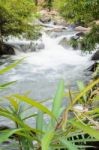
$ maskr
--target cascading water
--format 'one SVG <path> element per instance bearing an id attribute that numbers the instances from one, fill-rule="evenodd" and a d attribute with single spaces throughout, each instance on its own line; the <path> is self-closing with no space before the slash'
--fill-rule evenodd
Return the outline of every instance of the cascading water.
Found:
<path id="1" fill-rule="evenodd" d="M 0 93 L 0 98 L 4 95 L 10 95 L 16 93 L 22 94 L 26 94 L 27 93 L 31 98 L 39 101 L 41 99 L 52 98 L 55 93 L 57 87 L 57 83 L 58 83 L 60 79 L 64 79 L 65 83 L 65 89 L 69 89 L 67 87 L 71 85 L 72 89 L 76 87 L 76 82 L 77 80 L 81 80 L 85 82 L 89 81 L 90 77 L 90 74 L 87 69 L 91 63 L 90 58 L 91 57 L 88 53 L 88 55 L 82 55 L 80 50 L 75 51 L 71 48 L 64 49 L 60 44 L 59 46 L 59 41 L 65 36 L 67 39 L 74 35 L 74 33 L 68 32 L 64 35 L 60 36 L 56 38 L 52 38 L 49 36 L 44 32 L 41 40 L 37 41 L 38 42 L 43 42 L 45 46 L 45 48 L 37 52 L 29 52 L 29 51 L 25 53 L 18 47 L 17 54 L 14 56 L 5 57 L 0 60 L 1 64 L 0 69 L 17 60 L 21 58 L 25 57 L 24 61 L 20 64 L 8 72 L 3 75 L 0 76 L 0 84 L 5 83 L 16 80 L 18 81 L 15 84 L 10 86 L 1 92 Z M 13 126 L 13 123 L 8 120 L 1 117 L 0 118 L 0 125 L 2 126 L 7 124 L 7 126 Z M 31 44 L 31 41 L 24 41 L 19 42 L 19 40 L 17 39 L 11 40 L 10 38 L 9 43 L 14 43 L 17 47 L 17 43 L 24 43 L 27 45 Z M 45 104 L 49 107 L 51 106 L 51 102 L 49 101 Z M 3 101 L 3 105 L 7 105 L 7 102 Z M 31 119 L 27 121 L 31 126 Z"/>
<path id="2" fill-rule="evenodd" d="M 66 85 L 70 84 L 73 88 L 76 84 L 76 81 L 79 80 L 88 81 L 90 77 L 89 75 L 88 77 L 88 71 L 85 71 L 91 63 L 90 59 L 90 55 L 82 55 L 80 51 L 76 51 L 71 48 L 64 49 L 63 47 L 59 45 L 59 41 L 62 37 L 53 38 L 49 37 L 44 31 L 42 38 L 42 42 L 44 43 L 45 47 L 44 49 L 39 51 L 39 52 L 18 53 L 16 56 L 12 56 L 7 60 L 6 61 L 3 66 L 5 66 L 8 60 L 9 63 L 10 62 L 21 58 L 22 57 L 26 57 L 24 61 L 19 65 L 15 68 L 14 68 L 9 72 L 0 77 L 1 82 L 7 82 L 15 80 L 18 80 L 16 84 L 11 86 L 3 92 L 2 93 L 1 95 L 6 94 L 16 93 L 20 93 L 22 94 L 29 91 L 30 92 L 30 96 L 35 99 L 39 99 L 52 97 L 55 92 L 57 86 L 57 82 L 61 79 L 64 79 Z M 73 34 L 69 35 L 69 31 L 65 37 L 70 38 Z"/>

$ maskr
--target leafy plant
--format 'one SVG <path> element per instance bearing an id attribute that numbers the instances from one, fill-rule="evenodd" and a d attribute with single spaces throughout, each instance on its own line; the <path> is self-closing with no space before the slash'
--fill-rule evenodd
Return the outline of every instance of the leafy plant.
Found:
<path id="1" fill-rule="evenodd" d="M 89 104 L 92 104 L 93 101 L 97 100 L 98 95 L 96 95 L 96 94 L 92 96 L 92 92 L 91 92 L 93 88 L 94 87 L 99 84 L 99 79 L 91 83 L 86 87 L 84 86 L 82 82 L 78 82 L 79 90 L 78 92 L 70 92 L 74 94 L 72 94 L 72 100 L 69 105 L 69 106 L 62 107 L 62 103 L 63 99 L 67 97 L 71 98 L 69 93 L 64 93 L 64 82 L 62 79 L 60 82 L 55 97 L 52 102 L 52 110 L 50 110 L 42 104 L 44 102 L 42 101 L 38 102 L 31 99 L 24 95 L 14 94 L 16 95 L 7 96 L 6 98 L 9 102 L 9 108 L 6 108 L 2 106 L 0 108 L 0 115 L 9 119 L 10 120 L 12 120 L 15 125 L 14 128 L 9 129 L 0 131 L 2 141 L 1 139 L 0 141 L 1 143 L 5 141 L 9 138 L 13 138 L 17 141 L 19 142 L 19 149 L 22 150 L 28 150 L 32 149 L 36 150 L 40 149 L 45 150 L 53 150 L 60 149 L 58 150 L 65 149 L 72 150 L 83 149 L 87 147 L 90 147 L 92 145 L 87 145 L 88 142 L 97 141 L 99 140 L 99 134 L 97 130 L 99 127 L 99 125 L 95 118 L 95 115 L 99 115 L 99 111 L 98 108 L 93 108 L 89 109 Z M 33 117 L 36 122 L 36 124 L 31 127 L 28 123 L 28 119 L 33 119 Z M 38 108 L 38 113 L 30 113 L 34 106 L 37 110 Z M 76 108 L 75 106 L 76 104 L 80 104 L 83 108 L 81 110 Z M 70 112 L 72 112 L 72 116 L 70 117 L 69 118 Z M 48 122 L 45 118 L 46 115 L 48 119 Z M 24 108 L 25 102 L 27 107 L 25 107 Z M 30 112 L 29 114 L 26 112 Z"/>
<path id="2" fill-rule="evenodd" d="M 17 36 L 21 35 L 21 37 L 23 33 L 24 37 L 29 37 L 36 38 L 38 34 L 37 32 L 37 28 L 33 25 L 30 25 L 30 22 L 34 20 L 37 16 L 36 9 L 34 2 L 31 0 L 9 0 L 11 1 L 4 0 L 0 0 L 0 39 L 1 41 L 1 37 L 3 41 L 4 37 L 8 37 L 10 35 Z"/>
<path id="3" fill-rule="evenodd" d="M 96 45 L 99 44 L 99 25 L 94 25 L 89 33 L 88 32 L 82 40 L 80 40 L 81 48 L 83 51 L 89 51 L 89 52 L 95 49 L 96 49 Z"/>
<path id="4" fill-rule="evenodd" d="M 59 0 L 58 1 L 57 3 L 57 0 L 54 0 L 54 7 L 56 6 L 60 12 L 60 13 L 67 21 L 70 20 L 68 21 L 77 22 L 75 23 L 80 22 L 80 23 L 82 22 L 86 24 L 87 23 L 94 20 L 98 20 L 99 18 L 99 1 L 97 0 L 86 0 L 88 1 L 84 0 L 61 0 L 63 1 Z"/>
<path id="5" fill-rule="evenodd" d="M 0 138 L 1 136 L 0 142 L 1 144 L 8 140 L 9 139 L 13 139 L 16 144 L 18 149 L 23 150 L 32 150 L 30 149 L 39 150 L 39 149 L 46 150 L 54 150 L 59 149 L 59 150 L 63 149 L 74 150 L 90 147 L 92 145 L 87 145 L 88 142 L 97 141 L 99 140 L 99 132 L 96 130 L 99 128 L 99 124 L 97 118 L 98 115 L 99 117 L 99 109 L 92 106 L 90 110 L 89 108 L 93 103 L 95 101 L 99 100 L 99 95 L 98 91 L 99 79 L 98 79 L 88 84 L 90 85 L 86 86 L 80 81 L 77 82 L 78 86 L 78 91 L 69 91 L 68 93 L 64 93 L 64 82 L 62 79 L 59 83 L 57 91 L 55 96 L 53 100 L 52 101 L 52 109 L 50 110 L 45 106 L 42 103 L 46 102 L 48 100 L 42 100 L 39 102 L 33 100 L 26 95 L 22 95 L 16 94 L 9 96 L 5 96 L 5 99 L 7 99 L 9 103 L 9 107 L 0 106 L 0 116 L 12 121 L 14 126 L 13 125 L 13 128 L 4 127 L 6 128 L 1 128 L 0 133 Z M 22 59 L 1 70 L 0 69 L 0 74 L 2 74 L 8 71 L 19 64 L 23 59 Z M 70 99 L 70 104 L 67 106 L 62 106 L 63 100 L 63 99 L 67 97 Z M 13 83 L 14 83 L 14 81 L 11 83 L 6 83 L 0 86 L 1 89 Z M 32 126 L 27 122 L 30 118 L 32 122 Z M 36 108 L 36 112 L 30 111 Z M 47 120 L 46 121 L 45 115 L 49 119 Z M 69 117 L 71 111 L 72 113 L 71 117 Z M 75 106 L 77 105 L 81 107 L 80 108 Z M 34 123 L 35 120 L 35 125 Z"/>

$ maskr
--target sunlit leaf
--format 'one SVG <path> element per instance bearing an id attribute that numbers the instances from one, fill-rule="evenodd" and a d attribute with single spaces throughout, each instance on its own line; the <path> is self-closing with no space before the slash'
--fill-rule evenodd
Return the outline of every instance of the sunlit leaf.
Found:
<path id="1" fill-rule="evenodd" d="M 19 64 L 25 59 L 23 58 L 10 65 L 6 67 L 1 70 L 0 71 L 0 75 L 3 74 L 8 71 L 15 67 Z"/>

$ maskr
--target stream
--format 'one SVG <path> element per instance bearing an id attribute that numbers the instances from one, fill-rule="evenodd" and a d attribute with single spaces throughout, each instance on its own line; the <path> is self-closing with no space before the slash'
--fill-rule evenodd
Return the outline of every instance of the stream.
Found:
<path id="1" fill-rule="evenodd" d="M 65 48 L 58 43 L 64 38 L 69 39 L 76 34 L 74 31 L 67 30 L 67 29 L 62 33 L 57 36 L 53 36 L 53 32 L 49 32 L 52 34 L 47 34 L 48 27 L 45 27 L 44 31 L 42 31 L 42 38 L 35 42 L 42 42 L 44 46 L 44 48 L 38 51 L 33 52 L 29 49 L 25 51 L 17 46 L 18 49 L 16 49 L 16 55 L 10 56 L 5 56 L 1 57 L 0 62 L 0 69 L 1 69 L 10 64 L 15 62 L 15 61 L 25 57 L 25 59 L 19 64 L 14 68 L 4 74 L 0 76 L 0 84 L 2 84 L 13 81 L 17 81 L 15 84 L 11 85 L 7 88 L 4 90 L 0 91 L 0 98 L 1 98 L 6 95 L 7 96 L 15 93 L 22 94 L 28 94 L 28 96 L 34 100 L 38 101 L 44 99 L 53 98 L 55 94 L 59 80 L 63 79 L 65 83 L 65 90 L 66 92 L 70 86 L 73 89 L 77 88 L 77 81 L 82 80 L 85 84 L 89 81 L 91 77 L 91 73 L 88 71 L 88 67 L 92 64 L 91 58 L 92 54 L 84 54 L 79 50 L 74 50 L 69 46 L 65 47 Z M 27 46 L 27 45 L 31 44 L 32 41 L 27 40 L 23 39 L 21 40 L 17 38 L 10 38 L 7 43 L 11 43 L 14 45 L 23 44 Z M 2 126 L 6 125 L 10 127 L 13 126 L 13 123 L 7 119 L 0 117 L 0 126 Z M 46 106 L 50 107 L 52 102 L 48 102 L 47 101 Z M 7 101 L 3 101 L 3 105 L 7 106 L 8 105 Z M 31 119 L 27 122 L 33 126 Z M 6 145 L 9 150 L 8 145 Z"/>
<path id="2" fill-rule="evenodd" d="M 61 36 L 53 38 L 49 36 L 46 32 L 43 32 L 42 40 L 43 44 L 44 42 L 45 48 L 37 52 L 30 52 L 24 53 L 23 51 L 19 52 L 19 50 L 15 56 L 4 57 L 0 60 L 1 66 L 0 64 L 0 69 L 15 61 L 24 57 L 25 57 L 24 61 L 16 67 L 11 70 L 3 75 L 0 76 L 0 82 L 3 83 L 12 81 L 17 80 L 17 83 L 11 86 L 5 90 L 0 93 L 0 96 L 7 95 L 9 95 L 13 93 L 17 93 L 24 94 L 25 92 L 29 92 L 31 97 L 38 100 L 40 99 L 49 98 L 53 96 L 57 87 L 57 83 L 58 83 L 60 79 L 64 79 L 66 86 L 71 85 L 71 87 L 75 87 L 76 83 L 77 80 L 81 80 L 85 82 L 87 82 L 90 78 L 90 74 L 87 69 L 92 63 L 90 60 L 91 56 L 91 54 L 82 54 L 80 50 L 74 50 L 70 47 L 64 48 L 60 45 L 59 44 L 60 39 L 64 38 L 62 37 L 64 36 L 67 38 L 73 37 L 72 36 L 76 33 L 67 31 L 65 35 L 61 35 Z M 25 40 L 21 41 L 17 39 L 12 40 L 13 44 L 15 42 L 30 42 Z"/>
<path id="3" fill-rule="evenodd" d="M 40 50 L 37 52 L 29 52 L 31 51 L 24 52 L 23 50 L 19 51 L 17 49 L 16 54 L 17 55 L 11 56 L 3 56 L 0 60 L 0 69 L 1 69 L 18 60 L 24 57 L 25 57 L 21 64 L 17 65 L 16 67 L 12 69 L 8 72 L 0 76 L 0 83 L 2 84 L 8 82 L 14 81 L 18 81 L 14 84 L 5 89 L 0 92 L 0 97 L 10 95 L 16 93 L 20 94 L 24 94 L 28 93 L 29 97 L 30 97 L 34 100 L 38 101 L 42 99 L 46 99 L 51 98 L 53 97 L 57 88 L 57 85 L 60 79 L 63 79 L 65 83 L 65 91 L 69 89 L 68 88 L 70 85 L 74 90 L 77 86 L 77 81 L 82 80 L 85 84 L 89 81 L 91 77 L 91 73 L 89 72 L 87 68 L 93 63 L 90 59 L 92 54 L 84 54 L 79 50 L 74 50 L 70 47 L 64 48 L 60 45 L 59 46 L 59 41 L 64 37 L 68 39 L 74 35 L 75 35 L 75 32 L 66 30 L 64 34 L 56 37 L 53 37 L 48 34 L 47 33 L 45 29 L 42 33 L 42 39 L 39 39 L 38 42 L 41 41 L 45 45 L 44 49 Z M 20 43 L 28 43 L 32 41 L 21 40 L 16 38 L 11 38 L 13 39 L 9 39 L 9 43 L 15 43 L 13 44 Z M 1 116 L 0 121 L 0 125 L 2 125 L 6 124 L 5 120 Z M 3 101 L 4 105 L 8 105 L 6 101 Z M 45 104 L 49 107 L 50 103 Z M 10 123 L 8 125 L 8 120 L 6 120 L 7 122 L 8 127 Z"/>

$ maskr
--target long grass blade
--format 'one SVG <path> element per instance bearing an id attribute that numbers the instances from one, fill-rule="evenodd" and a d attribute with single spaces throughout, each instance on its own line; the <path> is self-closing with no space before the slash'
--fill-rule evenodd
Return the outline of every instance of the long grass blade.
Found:
<path id="1" fill-rule="evenodd" d="M 17 82 L 18 81 L 13 81 L 0 85 L 0 89 L 3 89 L 9 86 L 10 85 L 11 85 Z"/>
<path id="2" fill-rule="evenodd" d="M 15 97 L 21 101 L 23 101 L 30 105 L 32 105 L 32 106 L 37 108 L 47 114 L 51 117 L 55 119 L 55 117 L 52 112 L 48 109 L 46 109 L 48 108 L 44 106 L 38 102 L 35 101 L 27 97 L 16 94 L 13 96 Z"/>
<path id="3" fill-rule="evenodd" d="M 62 100 L 64 96 L 64 82 L 62 79 L 59 83 L 57 91 L 53 102 L 52 111 L 56 118 L 58 118 L 60 114 L 59 113 L 61 108 Z"/>
<path id="4" fill-rule="evenodd" d="M 23 58 L 10 65 L 6 67 L 1 70 L 0 71 L 0 75 L 3 74 L 8 71 L 15 67 L 19 64 L 25 59 Z"/>
<path id="5" fill-rule="evenodd" d="M 72 107 L 82 96 L 86 94 L 86 92 L 87 92 L 91 89 L 97 84 L 99 83 L 99 79 L 96 80 L 92 82 L 86 87 L 84 89 L 81 93 L 80 91 L 80 95 L 79 93 L 74 99 L 73 98 L 72 105 L 71 104 L 68 108 L 68 110 L 72 108 Z"/>
<path id="6" fill-rule="evenodd" d="M 0 132 L 0 143 L 1 143 L 8 140 L 8 139 L 11 135 L 16 133 L 17 132 L 23 130 L 21 129 L 10 129 L 12 130 L 8 130 Z"/>

